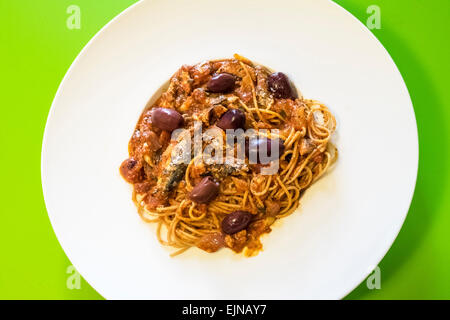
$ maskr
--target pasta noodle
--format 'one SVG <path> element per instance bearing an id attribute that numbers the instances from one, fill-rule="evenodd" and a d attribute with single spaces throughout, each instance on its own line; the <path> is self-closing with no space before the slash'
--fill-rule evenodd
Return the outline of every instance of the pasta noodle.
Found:
<path id="1" fill-rule="evenodd" d="M 123 177 L 134 184 L 133 199 L 143 220 L 147 222 L 157 223 L 157 237 L 161 244 L 177 248 L 171 255 L 176 256 L 195 246 L 212 253 L 222 246 L 228 247 L 237 252 L 243 251 L 249 256 L 256 254 L 262 247 L 259 238 L 261 234 L 269 232 L 274 222 L 291 214 L 296 210 L 303 192 L 325 173 L 336 160 L 338 152 L 330 140 L 336 128 L 335 117 L 323 103 L 301 97 L 289 98 L 277 98 L 266 86 L 271 73 L 266 67 L 258 66 L 246 59 L 236 55 L 234 59 L 209 61 L 190 67 L 183 67 L 172 78 L 168 89 L 154 105 L 147 107 L 138 123 L 139 140 L 135 133 L 130 141 L 130 157 L 140 166 L 142 160 L 141 176 L 133 180 L 130 173 L 121 167 Z M 250 165 L 248 158 L 243 166 L 229 174 L 219 175 L 221 169 L 209 165 L 199 157 L 193 157 L 185 167 L 181 177 L 173 189 L 161 196 L 158 187 L 162 176 L 167 173 L 167 166 L 163 166 L 164 148 L 169 148 L 170 142 L 161 138 L 164 131 L 156 128 L 146 116 L 155 107 L 168 108 L 182 112 L 185 128 L 192 130 L 194 120 L 202 119 L 206 109 L 214 111 L 223 107 L 222 111 L 237 109 L 245 114 L 245 129 L 254 129 L 258 136 L 273 139 L 279 138 L 283 141 L 284 151 L 276 161 L 280 168 L 273 174 L 265 175 L 260 172 L 265 166 L 258 163 Z M 220 183 L 218 195 L 207 203 L 199 203 L 191 199 L 190 194 L 205 174 L 212 174 Z M 225 234 L 222 229 L 223 219 L 235 211 L 244 211 L 252 214 L 251 222 L 245 229 L 234 234 Z M 233 90 L 224 94 L 207 92 L 207 84 L 213 75 L 222 72 L 233 74 L 238 80 Z M 149 124 L 148 129 L 155 133 L 161 148 L 152 152 L 149 138 L 142 140 L 146 118 Z M 278 133 L 266 132 L 262 129 L 278 129 Z M 203 123 L 215 127 L 210 118 Z M 214 105 L 214 99 L 221 102 Z"/>

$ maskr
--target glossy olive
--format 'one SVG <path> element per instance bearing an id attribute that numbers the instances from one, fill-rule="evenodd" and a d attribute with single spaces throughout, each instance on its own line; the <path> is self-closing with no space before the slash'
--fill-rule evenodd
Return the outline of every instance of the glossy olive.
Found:
<path id="1" fill-rule="evenodd" d="M 290 82 L 288 78 L 284 73 L 280 72 L 276 72 L 268 75 L 268 88 L 271 93 L 272 91 L 274 98 L 291 99 L 296 99 L 296 92 L 292 87 Z"/>
<path id="2" fill-rule="evenodd" d="M 224 130 L 229 129 L 233 129 L 235 130 L 240 128 L 244 129 L 246 119 L 245 116 L 244 112 L 238 109 L 231 109 L 224 113 L 219 120 L 216 125 L 220 128 Z"/>
<path id="3" fill-rule="evenodd" d="M 162 130 L 171 131 L 175 130 L 183 125 L 184 120 L 181 114 L 174 109 L 164 108 L 155 108 L 152 112 L 152 125 Z"/>
<path id="4" fill-rule="evenodd" d="M 275 141 L 265 137 L 255 137 L 246 141 L 245 148 L 246 157 L 250 158 L 251 153 L 256 155 L 257 163 L 267 164 L 271 162 L 260 158 L 259 150 L 262 149 L 263 156 L 269 157 L 271 161 L 273 157 L 279 158 L 284 153 L 285 149 L 284 142 L 280 139 L 276 139 L 278 142 L 278 155 L 272 153 L 272 151 L 277 151 L 271 149 L 275 145 Z M 264 152 L 264 146 L 267 152 Z M 253 157 L 252 155 L 252 160 L 254 160 Z"/>
<path id="5" fill-rule="evenodd" d="M 207 203 L 214 199 L 218 195 L 219 191 L 219 183 L 209 176 L 207 176 L 200 181 L 193 189 L 189 194 L 189 198 L 194 202 L 202 204 Z"/>
<path id="6" fill-rule="evenodd" d="M 233 234 L 238 232 L 246 228 L 249 224 L 251 220 L 252 216 L 252 214 L 248 212 L 244 211 L 234 211 L 226 216 L 222 221 L 222 231 L 226 234 Z"/>
<path id="7" fill-rule="evenodd" d="M 222 73 L 214 75 L 207 84 L 207 90 L 214 93 L 223 93 L 231 91 L 234 87 L 235 86 L 236 78 L 234 75 L 227 73 Z"/>

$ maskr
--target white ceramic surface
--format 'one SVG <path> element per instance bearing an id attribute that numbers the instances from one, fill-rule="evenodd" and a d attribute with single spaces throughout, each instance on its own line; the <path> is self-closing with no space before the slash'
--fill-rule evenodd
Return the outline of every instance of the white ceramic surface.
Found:
<path id="1" fill-rule="evenodd" d="M 48 118 L 42 150 L 42 185 L 48 213 L 57 236 L 68 257 L 86 280 L 105 298 L 212 299 L 265 299 L 342 298 L 358 285 L 379 262 L 392 244 L 404 221 L 414 190 L 418 161 L 417 131 L 413 109 L 405 84 L 390 56 L 373 35 L 355 18 L 336 4 L 325 0 L 296 1 L 244 0 L 213 1 L 151 0 L 140 2 L 123 12 L 96 35 L 78 56 L 59 87 Z M 141 221 L 131 200 L 131 187 L 120 178 L 118 167 L 127 156 L 127 144 L 140 113 L 147 101 L 178 67 L 206 59 L 229 57 L 235 52 L 289 75 L 305 97 L 324 101 L 336 116 L 338 124 L 335 140 L 341 156 L 333 170 L 306 192 L 296 213 L 276 223 L 272 233 L 263 237 L 264 251 L 254 258 L 245 258 L 226 249 L 211 255 L 195 249 L 175 258 L 169 258 L 170 250 L 160 246 L 155 235 L 155 227 Z"/>

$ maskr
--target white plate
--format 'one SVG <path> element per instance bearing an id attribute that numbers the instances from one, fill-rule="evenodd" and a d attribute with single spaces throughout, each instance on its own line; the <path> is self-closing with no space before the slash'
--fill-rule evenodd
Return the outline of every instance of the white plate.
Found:
<path id="1" fill-rule="evenodd" d="M 42 152 L 42 182 L 45 200 L 52 225 L 66 254 L 85 279 L 105 298 L 214 299 L 263 299 L 342 298 L 358 285 L 379 262 L 392 244 L 404 221 L 414 190 L 418 161 L 417 131 L 412 105 L 402 77 L 387 52 L 366 27 L 339 6 L 329 1 L 246 0 L 210 1 L 208 0 L 141 1 L 126 10 L 98 33 L 79 55 L 67 73 L 58 90 L 47 121 Z M 289 75 L 305 97 L 321 100 L 329 106 L 339 122 L 335 141 L 341 155 L 334 169 L 306 193 L 297 212 L 276 224 L 272 233 L 263 237 L 264 251 L 254 258 L 245 258 L 226 249 L 211 255 L 196 249 L 171 259 L 168 249 L 160 246 L 155 237 L 155 227 L 141 221 L 131 200 L 131 187 L 120 178 L 118 167 L 127 156 L 127 144 L 140 113 L 149 98 L 182 64 L 192 64 L 205 59 L 231 57 L 235 52 Z"/>

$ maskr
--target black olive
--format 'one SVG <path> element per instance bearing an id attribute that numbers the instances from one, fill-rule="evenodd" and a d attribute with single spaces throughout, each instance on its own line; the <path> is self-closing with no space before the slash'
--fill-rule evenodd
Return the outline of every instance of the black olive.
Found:
<path id="1" fill-rule="evenodd" d="M 214 93 L 225 93 L 230 91 L 234 88 L 236 80 L 236 78 L 234 75 L 227 73 L 222 73 L 214 75 L 207 84 L 207 90 Z"/>
<path id="2" fill-rule="evenodd" d="M 266 164 L 270 162 L 260 158 L 259 150 L 265 147 L 266 149 L 266 154 L 264 154 L 264 151 L 260 151 L 267 157 L 271 160 L 275 160 L 275 154 L 272 155 L 272 145 L 274 145 L 273 141 L 276 141 L 265 137 L 255 137 L 246 141 L 245 150 L 246 155 L 250 160 L 250 155 L 255 154 L 252 157 L 253 161 L 256 157 L 257 163 Z M 284 154 L 285 148 L 283 140 L 277 138 L 278 142 L 278 153 L 277 158 L 279 158 Z"/>
<path id="3" fill-rule="evenodd" d="M 180 113 L 173 109 L 165 108 L 155 108 L 152 112 L 152 125 L 162 130 L 170 131 L 170 132 L 182 126 L 184 121 L 183 117 Z"/>
<path id="4" fill-rule="evenodd" d="M 246 228 L 249 224 L 251 220 L 252 216 L 252 214 L 248 212 L 244 211 L 234 211 L 226 216 L 222 221 L 222 231 L 227 234 L 233 234 L 238 232 Z"/>
<path id="5" fill-rule="evenodd" d="M 207 176 L 200 181 L 193 189 L 189 194 L 189 198 L 194 202 L 202 204 L 207 203 L 214 199 L 218 195 L 219 191 L 219 183 L 209 176 Z"/>
<path id="6" fill-rule="evenodd" d="M 271 93 L 272 91 L 274 98 L 289 99 L 294 99 L 298 96 L 295 91 L 292 87 L 290 82 L 287 76 L 283 73 L 279 72 L 275 72 L 268 76 L 268 88 Z"/>
<path id="7" fill-rule="evenodd" d="M 224 130 L 229 129 L 233 129 L 235 130 L 240 128 L 244 129 L 246 119 L 245 116 L 244 112 L 238 109 L 231 109 L 224 113 L 219 120 L 216 125 L 220 128 Z"/>

